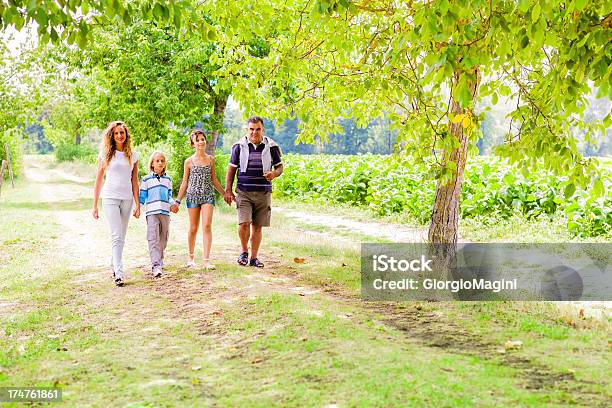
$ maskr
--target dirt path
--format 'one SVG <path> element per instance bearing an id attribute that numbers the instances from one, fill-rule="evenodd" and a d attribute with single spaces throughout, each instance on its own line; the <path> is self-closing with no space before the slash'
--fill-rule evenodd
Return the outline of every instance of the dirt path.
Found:
<path id="1" fill-rule="evenodd" d="M 407 307 L 396 304 L 366 303 L 359 300 L 356 295 L 336 286 L 320 287 L 305 283 L 286 261 L 276 254 L 266 252 L 267 267 L 262 270 L 242 268 L 240 278 L 226 276 L 219 272 L 205 273 L 184 267 L 184 243 L 171 243 L 167 251 L 166 264 L 170 266 L 161 280 L 154 280 L 150 274 L 143 219 L 130 221 L 124 257 L 128 284 L 122 289 L 115 288 L 111 281 L 107 255 L 111 251 L 105 219 L 93 220 L 90 213 L 91 188 L 83 178 L 52 170 L 48 171 L 44 163 L 27 168 L 27 178 L 40 186 L 42 197 L 48 197 L 57 210 L 53 212 L 60 226 L 59 247 L 62 259 L 74 260 L 68 267 L 72 272 L 75 298 L 84 315 L 116 298 L 117 291 L 121 290 L 124 301 L 132 302 L 134 307 L 118 308 L 106 323 L 116 331 L 140 336 L 144 333 L 162 335 L 164 322 L 171 319 L 193 324 L 201 335 L 212 341 L 210 358 L 239 354 L 244 345 L 240 339 L 228 333 L 224 327 L 224 309 L 245 300 L 272 293 L 297 294 L 304 299 L 308 313 L 321 314 L 321 300 L 339 305 L 350 312 L 338 316 L 360 326 L 373 317 L 393 329 L 405 333 L 405 341 L 448 352 L 494 360 L 499 359 L 498 346 L 478 334 L 464 329 L 450 320 L 442 313 L 415 305 Z M 557 372 L 544 364 L 508 355 L 502 357 L 502 363 L 515 369 L 527 389 L 538 391 L 565 389 L 586 405 L 605 405 L 605 397 L 581 391 L 587 384 L 570 374 Z M 294 211 L 282 211 L 285 216 L 297 218 L 306 223 L 343 225 L 367 235 L 374 233 L 391 239 L 410 242 L 422 239 L 422 231 L 385 229 L 333 217 L 308 215 Z M 220 266 L 235 263 L 236 245 L 234 236 L 226 236 L 215 231 L 214 246 L 215 258 Z M 152 309 L 141 301 L 151 296 L 151 289 L 159 297 L 168 301 L 171 307 L 161 312 Z M 186 237 L 187 223 L 184 212 L 172 222 L 171 237 Z M 150 345 L 144 345 L 136 354 L 146 355 L 151 352 Z M 65 209 L 68 204 L 75 205 L 75 209 Z"/>
<path id="2" fill-rule="evenodd" d="M 288 209 L 280 207 L 275 207 L 274 211 L 296 220 L 303 224 L 321 226 L 332 230 L 332 232 L 321 232 L 308 229 L 304 229 L 303 232 L 315 235 L 334 236 L 334 232 L 343 232 L 356 233 L 367 236 L 386 239 L 392 242 L 424 242 L 427 237 L 427 229 L 421 228 L 409 228 L 377 222 L 366 222 L 353 220 L 345 217 L 321 214 L 314 214 L 293 209 Z"/>

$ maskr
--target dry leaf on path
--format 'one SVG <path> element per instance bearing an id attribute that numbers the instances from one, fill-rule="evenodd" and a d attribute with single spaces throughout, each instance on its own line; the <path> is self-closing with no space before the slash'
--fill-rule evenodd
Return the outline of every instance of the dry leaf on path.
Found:
<path id="1" fill-rule="evenodd" d="M 519 340 L 508 340 L 504 345 L 505 350 L 516 350 L 522 348 L 523 342 Z"/>

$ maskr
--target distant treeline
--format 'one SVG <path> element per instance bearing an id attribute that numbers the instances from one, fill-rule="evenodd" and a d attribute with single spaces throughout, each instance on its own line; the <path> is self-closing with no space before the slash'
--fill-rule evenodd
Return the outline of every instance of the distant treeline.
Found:
<path id="1" fill-rule="evenodd" d="M 386 155 L 394 152 L 396 142 L 397 132 L 392 129 L 390 120 L 385 115 L 368 123 L 366 127 L 361 128 L 357 125 L 357 121 L 352 119 L 341 119 L 340 122 L 344 130 L 344 134 L 332 134 L 327 141 L 314 144 L 295 143 L 299 133 L 299 119 L 286 120 L 279 124 L 264 118 L 266 134 L 275 140 L 285 153 L 314 154 L 342 154 L 346 155 L 367 154 L 375 154 Z M 503 112 L 490 112 L 485 113 L 485 117 L 480 126 L 482 137 L 478 141 L 477 146 L 481 155 L 491 155 L 495 146 L 503 143 L 504 137 Z M 220 137 L 218 147 L 226 153 L 230 151 L 232 145 L 244 132 L 244 125 L 241 112 L 235 107 L 227 107 L 225 114 L 223 135 Z M 45 136 L 44 129 L 40 124 L 34 124 L 26 128 L 26 133 L 31 151 L 39 153 L 48 153 L 54 149 Z M 612 155 L 612 130 L 608 129 L 606 136 L 602 137 L 597 145 L 592 145 L 581 143 L 580 152 L 586 156 L 603 156 Z M 187 128 L 184 133 L 189 134 Z"/>

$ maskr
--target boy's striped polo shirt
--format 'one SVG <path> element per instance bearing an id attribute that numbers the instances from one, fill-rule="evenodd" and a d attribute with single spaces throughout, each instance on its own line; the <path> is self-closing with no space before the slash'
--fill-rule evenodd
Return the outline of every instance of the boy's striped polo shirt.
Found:
<path id="1" fill-rule="evenodd" d="M 176 203 L 172 197 L 172 179 L 164 173 L 161 177 L 154 172 L 152 173 L 144 177 L 141 183 L 139 195 L 139 200 L 141 204 L 146 204 L 146 215 L 162 214 L 166 215 L 170 215 L 170 206 Z"/>

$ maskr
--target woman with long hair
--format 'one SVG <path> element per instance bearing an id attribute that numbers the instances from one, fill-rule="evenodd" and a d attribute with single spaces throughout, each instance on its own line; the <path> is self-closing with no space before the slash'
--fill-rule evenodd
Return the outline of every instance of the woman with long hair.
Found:
<path id="1" fill-rule="evenodd" d="M 122 256 L 129 219 L 134 205 L 133 215 L 138 219 L 140 212 L 138 174 L 138 154 L 133 149 L 131 135 L 125 123 L 119 121 L 115 121 L 110 123 L 104 132 L 98 159 L 98 166 L 94 188 L 94 199 L 92 213 L 94 219 L 98 219 L 98 199 L 102 198 L 104 212 L 110 226 L 112 245 L 112 273 L 114 281 L 117 286 L 124 286 L 124 274 Z"/>

